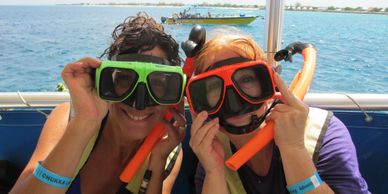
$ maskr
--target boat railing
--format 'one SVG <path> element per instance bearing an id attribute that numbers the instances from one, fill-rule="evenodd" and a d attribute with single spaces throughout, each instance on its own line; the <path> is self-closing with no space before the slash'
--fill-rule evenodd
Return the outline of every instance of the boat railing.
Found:
<path id="1" fill-rule="evenodd" d="M 308 93 L 303 101 L 310 106 L 333 110 L 380 110 L 388 110 L 388 94 L 369 94 L 371 93 L 363 94 L 331 93 Z M 66 92 L 0 92 L 0 109 L 17 108 L 48 108 L 53 107 L 61 103 L 70 101 L 70 95 Z"/>

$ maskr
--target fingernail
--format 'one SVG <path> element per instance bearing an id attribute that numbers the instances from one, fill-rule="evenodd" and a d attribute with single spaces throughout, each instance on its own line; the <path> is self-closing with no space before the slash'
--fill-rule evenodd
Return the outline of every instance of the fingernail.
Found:
<path id="1" fill-rule="evenodd" d="M 209 114 L 205 111 L 204 110 L 201 114 L 203 115 L 200 115 L 204 118 L 206 118 L 208 115 Z"/>

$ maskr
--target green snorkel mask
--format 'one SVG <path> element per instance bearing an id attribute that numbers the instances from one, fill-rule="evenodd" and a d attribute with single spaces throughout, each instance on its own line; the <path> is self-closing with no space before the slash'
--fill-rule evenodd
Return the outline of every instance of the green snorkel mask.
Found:
<path id="1" fill-rule="evenodd" d="M 138 110 L 142 110 L 149 106 L 162 105 L 171 105 L 179 103 L 181 101 L 186 83 L 186 77 L 180 66 L 170 66 L 167 60 L 154 56 L 135 54 L 124 54 L 112 57 L 112 60 L 106 60 L 102 62 L 99 68 L 97 68 L 95 76 L 97 92 L 100 98 L 112 102 L 122 102 Z"/>

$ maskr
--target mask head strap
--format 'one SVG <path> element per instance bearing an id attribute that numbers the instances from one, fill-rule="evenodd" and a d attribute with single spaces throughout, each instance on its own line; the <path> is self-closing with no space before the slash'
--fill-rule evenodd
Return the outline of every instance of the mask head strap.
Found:
<path id="1" fill-rule="evenodd" d="M 171 65 L 171 64 L 168 60 L 158 57 L 149 55 L 135 54 L 122 54 L 118 55 L 113 55 L 110 60 L 117 61 L 133 61 L 144 62 L 160 64 L 167 65 Z"/>
<path id="2" fill-rule="evenodd" d="M 234 64 L 239 63 L 245 62 L 252 61 L 252 60 L 246 58 L 240 57 L 233 57 L 235 58 L 230 58 L 223 60 L 219 61 L 208 67 L 205 71 L 206 72 L 210 70 L 211 70 L 225 66 Z"/>

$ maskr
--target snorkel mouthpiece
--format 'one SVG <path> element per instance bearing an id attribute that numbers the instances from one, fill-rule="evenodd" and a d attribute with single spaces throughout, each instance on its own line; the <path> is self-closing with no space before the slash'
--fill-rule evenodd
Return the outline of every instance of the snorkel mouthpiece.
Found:
<path id="1" fill-rule="evenodd" d="M 251 116 L 251 121 L 248 125 L 242 126 L 234 126 L 230 124 L 229 124 L 222 118 L 220 118 L 220 125 L 228 132 L 232 134 L 244 134 L 249 133 L 256 129 L 260 127 L 260 126 L 265 120 L 265 119 L 270 112 L 273 107 L 277 104 L 281 103 L 281 101 L 279 100 L 274 100 L 272 104 L 271 105 L 261 117 L 259 117 L 255 114 Z M 256 110 L 260 108 L 263 104 L 259 104 L 257 105 L 253 105 L 251 106 L 255 106 Z"/>
<path id="2" fill-rule="evenodd" d="M 223 119 L 220 119 L 220 125 L 229 133 L 234 134 L 236 135 L 249 133 L 253 131 L 259 127 L 263 122 L 265 120 L 265 116 L 259 117 L 256 115 L 252 115 L 251 117 L 251 121 L 248 125 L 240 126 L 234 126 L 228 123 Z"/>
<path id="3" fill-rule="evenodd" d="M 214 118 L 218 117 L 220 120 L 220 125 L 228 132 L 232 134 L 245 134 L 250 132 L 258 128 L 261 124 L 264 121 L 265 117 L 259 117 L 255 114 L 251 116 L 251 121 L 249 124 L 242 126 L 235 126 L 230 124 L 226 122 L 226 119 L 236 116 L 241 115 L 255 111 L 259 109 L 263 105 L 262 103 L 258 104 L 252 104 L 246 101 L 241 97 L 236 92 L 233 87 L 227 87 L 225 101 L 220 110 L 215 114 L 209 115 L 210 118 Z"/>

